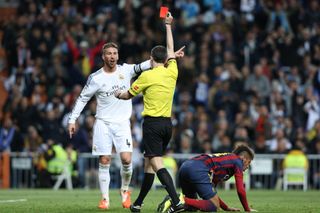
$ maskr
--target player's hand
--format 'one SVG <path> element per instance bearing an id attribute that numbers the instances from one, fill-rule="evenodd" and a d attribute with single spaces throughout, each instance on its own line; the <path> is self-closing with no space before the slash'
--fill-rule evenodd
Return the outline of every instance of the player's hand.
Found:
<path id="1" fill-rule="evenodd" d="M 170 12 L 168 12 L 165 19 L 165 24 L 167 24 L 171 25 L 172 21 L 173 21 L 173 17 Z"/>
<path id="2" fill-rule="evenodd" d="M 69 123 L 68 128 L 69 134 L 70 140 L 75 132 L 75 130 L 76 126 L 75 128 L 75 123 Z"/>
<path id="3" fill-rule="evenodd" d="M 184 57 L 184 50 L 186 46 L 184 46 L 182 47 L 174 53 L 176 58 L 180 58 Z"/>
<path id="4" fill-rule="evenodd" d="M 227 207 L 229 208 L 224 211 L 242 211 L 238 208 L 230 207 Z"/>

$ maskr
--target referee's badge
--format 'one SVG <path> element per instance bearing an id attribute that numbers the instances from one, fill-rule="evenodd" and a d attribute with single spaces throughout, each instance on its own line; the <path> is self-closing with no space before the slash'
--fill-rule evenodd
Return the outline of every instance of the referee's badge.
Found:
<path id="1" fill-rule="evenodd" d="M 119 79 L 123 80 L 124 78 L 125 77 L 121 74 L 119 74 Z"/>

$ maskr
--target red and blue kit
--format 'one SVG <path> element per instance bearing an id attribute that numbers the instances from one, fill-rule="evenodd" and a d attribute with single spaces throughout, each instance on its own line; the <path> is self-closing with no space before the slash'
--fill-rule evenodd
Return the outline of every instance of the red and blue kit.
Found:
<path id="1" fill-rule="evenodd" d="M 201 197 L 202 199 L 207 200 L 215 196 L 216 190 L 212 186 L 216 186 L 219 182 L 228 180 L 230 177 L 234 176 L 237 190 L 239 198 L 245 210 L 250 210 L 247 200 L 243 180 L 243 163 L 239 156 L 235 154 L 231 153 L 219 153 L 215 154 L 202 154 L 184 162 L 181 167 L 179 171 L 179 178 L 181 187 L 186 197 L 193 198 L 197 198 L 197 195 Z"/>

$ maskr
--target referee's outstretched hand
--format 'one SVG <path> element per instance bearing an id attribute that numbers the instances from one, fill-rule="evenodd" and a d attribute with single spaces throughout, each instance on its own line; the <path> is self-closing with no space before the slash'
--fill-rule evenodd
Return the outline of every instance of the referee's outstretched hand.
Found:
<path id="1" fill-rule="evenodd" d="M 176 58 L 180 58 L 184 57 L 184 50 L 186 46 L 182 46 L 180 49 L 175 52 L 175 56 Z"/>

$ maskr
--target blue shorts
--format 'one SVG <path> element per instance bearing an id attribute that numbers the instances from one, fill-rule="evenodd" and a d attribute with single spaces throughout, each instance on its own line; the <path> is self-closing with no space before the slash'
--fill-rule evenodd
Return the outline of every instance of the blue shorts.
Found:
<path id="1" fill-rule="evenodd" d="M 205 200 L 208 200 L 215 196 L 217 192 L 214 189 L 211 181 L 208 167 L 201 161 L 193 160 L 186 160 L 181 166 L 178 174 L 180 185 L 182 189 L 183 194 L 187 197 L 196 199 L 197 195 L 201 198 Z"/>

